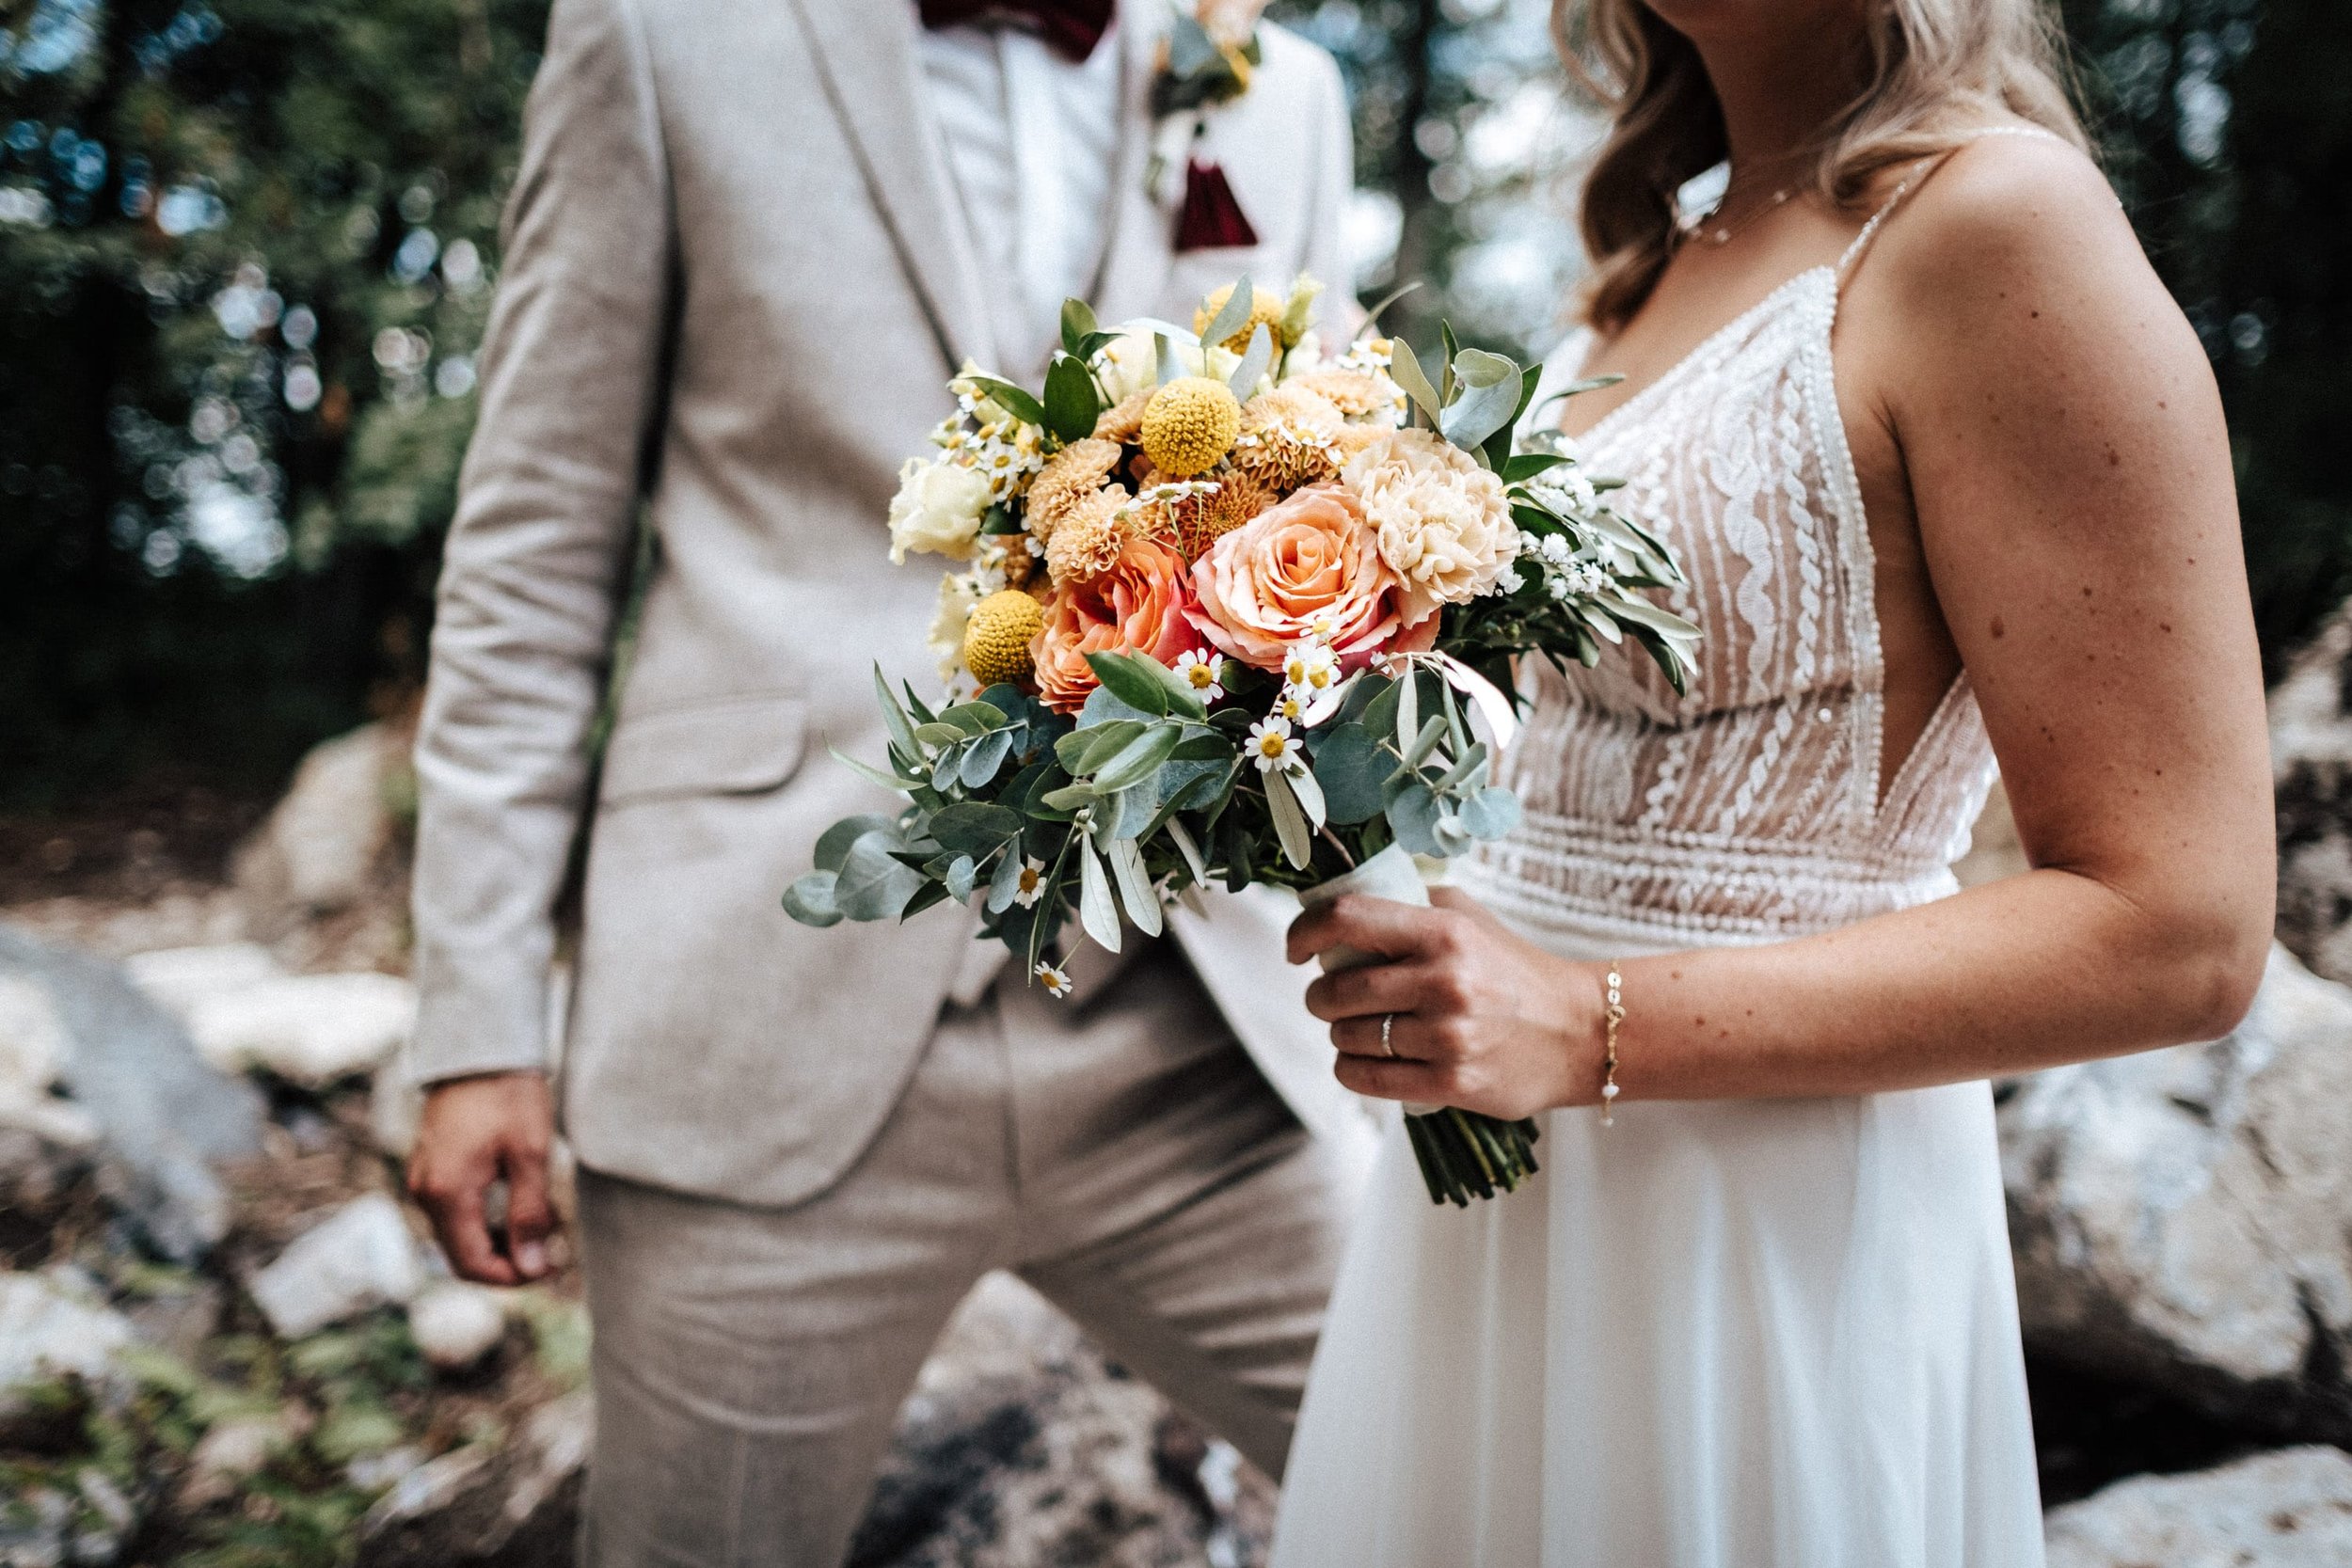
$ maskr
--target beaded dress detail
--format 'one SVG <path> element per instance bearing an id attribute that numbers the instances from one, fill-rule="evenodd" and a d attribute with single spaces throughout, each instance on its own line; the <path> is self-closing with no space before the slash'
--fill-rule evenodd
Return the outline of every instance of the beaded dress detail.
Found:
<path id="1" fill-rule="evenodd" d="M 1626 477 L 1625 504 L 1673 546 L 1690 580 L 1662 602 L 1704 628 L 1694 677 L 1679 698 L 1647 660 L 1613 657 L 1565 678 L 1545 667 L 1526 730 L 1500 771 L 1526 810 L 1520 832 L 1483 850 L 1463 883 L 1515 923 L 1659 947 L 1777 940 L 1820 931 L 1944 895 L 1995 768 L 1965 674 L 1949 690 L 1909 756 L 1882 785 L 1883 674 L 1873 592 L 1873 553 L 1834 387 L 1829 345 L 1840 268 L 1801 274 L 1606 417 L 1579 441 L 1590 470 Z M 1551 361 L 1565 383 L 1590 349 L 1581 331 Z"/>
<path id="2" fill-rule="evenodd" d="M 1864 1097 L 1626 1103 L 1609 1128 L 1581 1107 L 1542 1117 L 1541 1173 L 1518 1192 L 1460 1212 L 1429 1205 L 1401 1130 L 1388 1133 L 1343 1262 L 1292 1451 L 1271 1568 L 2042 1568 L 2041 1513 L 1991 1095 L 1979 1082 Z M 1875 217 L 1843 261 L 1795 277 L 1601 421 L 1580 442 L 1594 470 L 1628 477 L 1631 509 L 1673 546 L 1690 580 L 1666 602 L 1703 629 L 1697 674 L 1685 697 L 1630 656 L 1535 685 L 1532 716 L 1502 771 L 1526 811 L 1521 829 L 1476 857 L 1459 882 L 1540 945 L 1584 961 L 1801 937 L 1942 896 L 1994 773 L 1989 740 L 1963 676 L 1890 780 L 1881 782 L 1883 672 L 1873 597 L 1873 554 L 1836 395 L 1830 345 L 1842 277 L 1882 220 Z M 1581 333 L 1552 356 L 1555 385 L 1575 373 L 1590 344 Z M 1629 986 L 1629 1059 L 1638 1057 L 1641 995 Z"/>

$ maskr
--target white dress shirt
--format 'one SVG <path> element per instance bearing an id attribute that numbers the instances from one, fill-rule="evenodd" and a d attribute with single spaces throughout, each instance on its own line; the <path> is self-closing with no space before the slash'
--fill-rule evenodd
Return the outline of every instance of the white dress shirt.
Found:
<path id="1" fill-rule="evenodd" d="M 922 32 L 922 63 L 933 118 L 984 277 L 998 352 L 1006 363 L 987 368 L 1032 383 L 1051 357 L 1064 299 L 1089 293 L 1106 243 L 1120 114 L 1120 50 L 1115 27 L 1082 62 L 1072 62 L 1031 34 L 1010 25 L 964 24 Z"/>

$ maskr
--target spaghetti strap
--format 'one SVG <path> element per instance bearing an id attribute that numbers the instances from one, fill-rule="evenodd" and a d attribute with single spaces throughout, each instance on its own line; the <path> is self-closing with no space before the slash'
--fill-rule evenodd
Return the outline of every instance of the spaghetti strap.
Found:
<path id="1" fill-rule="evenodd" d="M 1851 271 L 1898 204 L 1955 153 L 1974 142 L 1989 135 L 2013 135 L 2038 137 L 2063 143 L 2064 138 L 2037 124 L 1982 126 L 1968 133 L 1955 145 L 1915 165 L 1865 225 L 1839 258 L 1834 273 L 1840 292 Z"/>

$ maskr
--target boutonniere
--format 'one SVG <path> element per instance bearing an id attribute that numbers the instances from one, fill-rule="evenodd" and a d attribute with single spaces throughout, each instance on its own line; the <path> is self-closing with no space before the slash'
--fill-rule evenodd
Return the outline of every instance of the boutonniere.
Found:
<path id="1" fill-rule="evenodd" d="M 1176 218 L 1174 247 L 1179 254 L 1199 249 L 1250 246 L 1259 243 L 1256 231 L 1243 212 L 1219 164 L 1197 155 L 1211 111 L 1246 94 L 1263 56 L 1256 25 L 1267 0 L 1197 0 L 1189 13 L 1180 8 L 1158 50 L 1150 104 L 1155 120 L 1153 154 L 1149 177 L 1153 195 L 1166 205 L 1172 174 L 1181 164 L 1185 179 Z"/>

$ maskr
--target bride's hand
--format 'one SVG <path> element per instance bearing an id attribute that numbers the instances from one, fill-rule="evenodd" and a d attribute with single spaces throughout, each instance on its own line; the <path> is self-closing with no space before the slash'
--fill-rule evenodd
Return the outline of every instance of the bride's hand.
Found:
<path id="1" fill-rule="evenodd" d="M 1339 945 L 1382 956 L 1380 962 L 1322 975 L 1307 990 L 1309 1010 L 1330 1023 L 1340 1082 L 1358 1093 L 1402 1101 L 1450 1105 L 1512 1121 L 1554 1107 L 1596 1102 L 1601 1082 L 1602 986 L 1598 970 L 1559 958 L 1516 936 L 1474 900 L 1454 889 L 1438 888 L 1432 910 L 1360 895 L 1344 896 L 1303 913 L 1289 930 L 1288 958 L 1298 964 Z M 1393 1014 L 1386 1043 L 1393 1057 L 1383 1053 L 1382 1019 Z"/>

